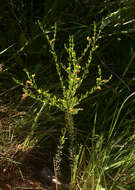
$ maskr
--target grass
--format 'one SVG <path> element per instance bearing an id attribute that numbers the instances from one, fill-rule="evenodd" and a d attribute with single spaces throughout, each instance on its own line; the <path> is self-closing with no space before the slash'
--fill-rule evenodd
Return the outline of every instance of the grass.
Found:
<path id="1" fill-rule="evenodd" d="M 0 15 L 1 24 L 0 25 L 3 30 L 0 34 L 4 36 L 1 41 L 0 54 L 1 58 L 0 69 L 0 95 L 3 99 L 0 102 L 0 169 L 1 167 L 0 181 L 4 179 L 8 183 L 13 174 L 9 168 L 18 172 L 17 177 L 26 184 L 24 168 L 30 166 L 35 167 L 39 164 L 42 168 L 44 163 L 54 170 L 55 176 L 61 179 L 62 183 L 62 188 L 81 190 L 132 190 L 135 186 L 135 165 L 134 104 L 134 26 L 134 3 L 131 1 L 101 1 L 97 0 L 95 4 L 91 1 L 84 2 L 80 0 L 67 2 L 56 0 L 50 4 L 50 1 L 43 2 L 41 7 L 35 8 L 36 4 L 33 0 L 26 2 L 10 2 L 7 0 L 7 4 L 2 3 L 2 11 L 3 15 Z M 56 184 L 56 190 L 61 188 Z"/>
<path id="2" fill-rule="evenodd" d="M 124 117 L 120 119 L 120 113 L 125 104 L 135 93 L 133 93 L 127 97 L 121 106 L 117 111 L 112 118 L 113 125 L 110 126 L 110 130 L 107 137 L 102 134 L 96 134 L 96 130 L 95 128 L 98 117 L 97 113 L 95 113 L 95 117 L 92 132 L 92 137 L 87 138 L 91 145 L 89 146 L 85 145 L 81 145 L 79 153 L 76 156 L 76 161 L 73 170 L 71 181 L 71 185 L 70 189 L 81 189 L 85 190 L 90 189 L 94 190 L 105 189 L 109 190 L 112 189 L 121 189 L 126 190 L 130 184 L 134 184 L 135 180 L 134 176 L 135 152 L 135 134 L 130 132 L 131 128 L 130 123 L 128 127 L 129 128 L 125 128 L 119 129 L 121 125 L 117 125 L 117 129 L 118 130 L 114 129 L 119 118 L 123 124 L 125 121 Z"/>

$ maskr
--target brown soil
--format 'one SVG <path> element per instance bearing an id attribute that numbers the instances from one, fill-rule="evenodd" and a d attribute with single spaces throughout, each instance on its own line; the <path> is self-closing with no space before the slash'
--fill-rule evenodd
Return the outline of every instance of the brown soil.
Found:
<path id="1" fill-rule="evenodd" d="M 48 164 L 42 160 L 46 160 L 45 161 L 50 159 L 49 156 L 51 155 L 44 155 L 46 159 L 42 159 L 44 154 L 36 154 L 36 150 L 31 149 L 31 150 L 25 153 L 21 151 L 20 150 L 20 145 L 17 140 L 13 140 L 13 142 L 11 142 L 10 131 L 10 126 L 12 126 L 12 122 L 16 116 L 23 116 L 26 114 L 25 111 L 18 111 L 15 109 L 11 109 L 5 104 L 1 103 L 0 106 L 0 190 L 25 190 L 34 189 L 32 190 L 40 189 L 44 190 L 51 189 L 55 189 L 53 185 L 53 187 L 46 187 L 41 183 L 39 178 L 35 174 L 35 170 L 37 170 L 44 166 L 41 164 Z M 39 166 L 35 166 L 39 164 L 36 163 L 40 163 Z M 38 155 L 38 158 L 36 158 L 36 155 Z M 35 160 L 32 163 L 31 160 Z"/>
<path id="2" fill-rule="evenodd" d="M 30 171 L 25 172 L 27 173 L 23 173 L 23 178 L 17 169 L 16 168 L 13 174 L 9 173 L 12 171 L 3 171 L 0 176 L 0 190 L 15 190 L 19 189 L 21 190 L 26 189 L 24 190 L 29 189 L 42 189 L 40 182 L 35 180 L 34 177 L 33 179 L 29 173 Z"/>

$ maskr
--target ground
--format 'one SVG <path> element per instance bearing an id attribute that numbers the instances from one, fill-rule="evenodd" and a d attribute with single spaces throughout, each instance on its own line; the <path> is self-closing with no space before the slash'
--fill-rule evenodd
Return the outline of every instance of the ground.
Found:
<path id="1" fill-rule="evenodd" d="M 25 113 L 26 114 L 25 110 L 18 111 L 17 107 L 9 106 L 9 101 L 1 101 L 0 106 L 0 190 L 13 190 L 34 189 L 32 190 L 38 189 L 42 189 L 43 190 L 52 188 L 54 189 L 56 188 L 50 186 L 49 188 L 45 187 L 43 183 L 42 184 L 39 178 L 39 177 L 35 175 L 35 171 L 37 168 L 38 172 L 42 167 L 44 163 L 45 164 L 43 160 L 42 159 L 43 155 L 41 155 L 38 152 L 39 157 L 35 158 L 37 154 L 36 155 L 36 150 L 30 149 L 32 150 L 27 151 L 27 153 L 20 151 L 21 149 L 21 145 L 17 138 L 15 136 L 14 138 L 13 130 L 15 118 L 20 117 L 18 118 L 24 117 Z M 34 162 L 30 162 L 33 158 Z M 39 164 L 40 162 L 39 166 L 34 166 Z"/>

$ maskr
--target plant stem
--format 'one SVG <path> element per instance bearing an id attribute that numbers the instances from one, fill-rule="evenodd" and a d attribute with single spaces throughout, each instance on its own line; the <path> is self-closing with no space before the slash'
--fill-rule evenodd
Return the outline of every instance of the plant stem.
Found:
<path id="1" fill-rule="evenodd" d="M 69 132 L 69 141 L 70 139 L 69 146 L 69 152 L 70 156 L 71 166 L 73 166 L 74 162 L 75 152 L 74 143 L 74 139 L 75 135 L 74 126 L 73 115 L 71 113 L 67 112 L 65 114 L 66 126 Z"/>

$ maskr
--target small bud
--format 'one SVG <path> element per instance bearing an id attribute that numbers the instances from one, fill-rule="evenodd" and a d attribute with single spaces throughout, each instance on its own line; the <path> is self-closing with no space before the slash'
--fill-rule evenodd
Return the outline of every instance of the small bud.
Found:
<path id="1" fill-rule="evenodd" d="M 79 65 L 75 66 L 79 69 L 82 67 Z"/>
<path id="2" fill-rule="evenodd" d="M 76 73 L 80 73 L 80 70 L 76 70 Z"/>
<path id="3" fill-rule="evenodd" d="M 98 78 L 95 80 L 100 81 L 101 81 L 101 78 Z"/>
<path id="4" fill-rule="evenodd" d="M 88 35 L 87 38 L 88 42 L 90 39 L 90 37 Z"/>
<path id="5" fill-rule="evenodd" d="M 28 97 L 28 95 L 24 93 L 25 94 L 22 94 L 21 100 L 23 100 Z"/>
<path id="6" fill-rule="evenodd" d="M 74 109 L 71 109 L 70 112 L 73 113 L 74 111 Z"/>
<path id="7" fill-rule="evenodd" d="M 102 90 L 100 86 L 97 86 L 98 91 L 99 90 Z"/>
<path id="8" fill-rule="evenodd" d="M 28 84 L 32 84 L 32 82 L 28 80 L 25 82 Z"/>
<path id="9" fill-rule="evenodd" d="M 110 81 L 108 80 L 104 79 L 106 80 L 102 80 L 103 85 L 104 84 Z"/>
<path id="10" fill-rule="evenodd" d="M 83 108 L 79 108 L 79 111 L 83 111 L 84 109 Z"/>
<path id="11" fill-rule="evenodd" d="M 67 71 L 70 71 L 70 67 L 67 67 Z"/>
<path id="12" fill-rule="evenodd" d="M 41 89 L 39 89 L 37 90 L 40 95 L 42 93 Z"/>

